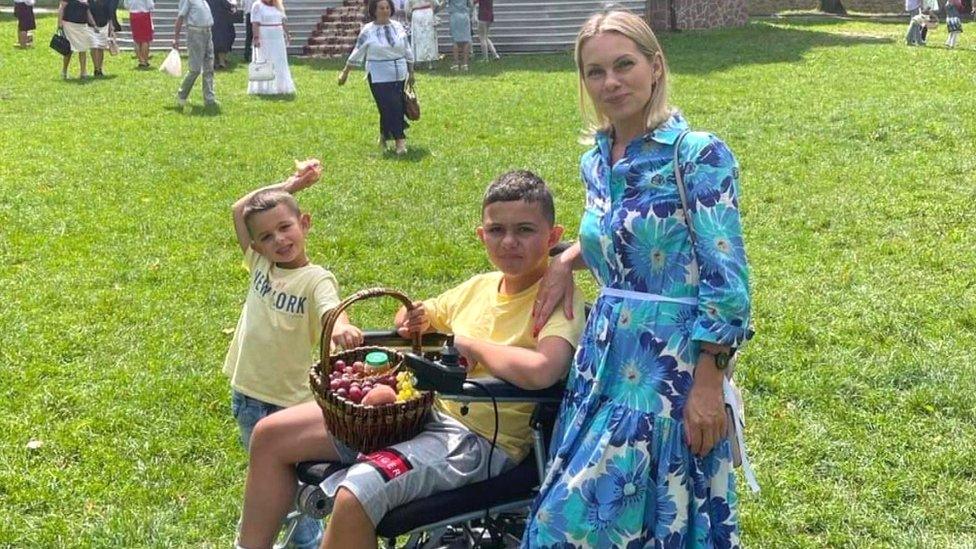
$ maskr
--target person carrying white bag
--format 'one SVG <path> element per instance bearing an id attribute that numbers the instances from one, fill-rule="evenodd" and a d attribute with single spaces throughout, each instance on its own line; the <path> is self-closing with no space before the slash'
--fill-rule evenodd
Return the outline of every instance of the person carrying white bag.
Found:
<path id="1" fill-rule="evenodd" d="M 206 108 L 216 107 L 217 103 L 214 90 L 214 50 L 211 31 L 214 20 L 209 6 L 205 0 L 180 0 L 174 31 L 173 49 L 178 51 L 180 32 L 185 21 L 187 28 L 187 46 L 189 61 L 189 70 L 182 82 L 177 95 L 177 106 L 181 109 L 186 105 L 189 94 L 198 76 L 203 72 L 203 95 Z"/>

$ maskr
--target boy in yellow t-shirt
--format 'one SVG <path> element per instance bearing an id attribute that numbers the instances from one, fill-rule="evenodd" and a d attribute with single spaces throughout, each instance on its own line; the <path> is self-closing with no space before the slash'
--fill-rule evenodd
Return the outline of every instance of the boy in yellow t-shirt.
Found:
<path id="1" fill-rule="evenodd" d="M 411 440 L 362 456 L 346 448 L 325 429 L 319 408 L 313 403 L 292 407 L 262 421 L 255 432 L 238 547 L 253 548 L 270 546 L 293 499 L 296 487 L 294 464 L 311 459 L 356 462 L 343 472 L 331 476 L 321 487 L 335 500 L 323 547 L 376 547 L 375 526 L 389 510 L 404 503 L 484 479 L 489 472 L 494 476 L 512 467 L 526 456 L 531 440 L 528 421 L 532 406 L 499 404 L 498 449 L 491 452 L 491 440 L 495 427 L 492 405 L 472 404 L 466 417 L 451 403 L 439 400 L 423 432 Z M 415 303 L 416 309 L 399 311 L 395 322 L 401 334 L 432 329 L 454 333 L 458 349 L 468 360 L 471 377 L 492 375 L 527 389 L 546 388 L 565 376 L 582 329 L 583 305 L 579 297 L 574 299 L 574 320 L 568 320 L 560 306 L 537 335 L 533 335 L 532 306 L 548 262 L 548 250 L 560 240 L 564 228 L 555 224 L 553 199 L 544 182 L 529 171 L 513 171 L 502 175 L 489 186 L 484 197 L 482 223 L 476 232 L 497 272 L 479 275 L 431 300 Z"/>
<path id="2" fill-rule="evenodd" d="M 286 407 L 309 401 L 312 397 L 307 377 L 321 334 L 324 314 L 339 303 L 338 284 L 333 274 L 318 265 L 311 264 L 306 253 L 306 239 L 311 223 L 309 214 L 301 212 L 293 194 L 311 186 L 320 178 L 322 167 L 316 159 L 307 162 L 286 181 L 250 192 L 233 205 L 233 216 L 236 234 L 251 276 L 246 300 L 222 369 L 230 379 L 232 391 L 232 413 L 239 427 L 242 444 L 249 450 L 252 433 L 259 420 Z M 317 521 L 306 519 L 301 522 L 294 537 L 297 547 L 317 547 L 322 528 Z M 362 334 L 342 315 L 333 332 L 332 343 L 348 347 L 358 345 Z"/>

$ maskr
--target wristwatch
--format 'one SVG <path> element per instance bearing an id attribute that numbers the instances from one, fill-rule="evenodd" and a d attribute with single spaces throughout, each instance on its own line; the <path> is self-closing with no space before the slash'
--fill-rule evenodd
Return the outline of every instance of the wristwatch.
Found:
<path id="1" fill-rule="evenodd" d="M 726 369 L 730 362 L 731 354 L 727 351 L 713 351 L 703 348 L 699 352 L 707 354 L 713 357 L 717 369 L 721 371 Z"/>

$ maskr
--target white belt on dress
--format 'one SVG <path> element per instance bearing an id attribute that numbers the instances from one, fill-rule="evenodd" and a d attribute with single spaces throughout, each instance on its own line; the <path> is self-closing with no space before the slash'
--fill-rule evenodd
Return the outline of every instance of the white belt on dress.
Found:
<path id="1" fill-rule="evenodd" d="M 639 292 L 614 288 L 602 287 L 600 293 L 603 295 L 613 297 L 642 300 L 643 301 L 666 302 L 676 303 L 690 305 L 697 305 L 699 299 L 692 297 L 676 298 L 649 293 Z"/>
<path id="2" fill-rule="evenodd" d="M 724 401 L 731 409 L 732 420 L 734 424 L 734 439 L 733 443 L 737 445 L 741 459 L 742 470 L 748 485 L 753 492 L 759 492 L 760 489 L 750 462 L 747 456 L 744 438 L 744 420 L 740 412 L 742 407 L 728 377 L 723 376 L 723 389 Z M 602 287 L 600 292 L 601 296 L 605 296 L 656 302 L 666 302 L 690 305 L 698 305 L 698 299 L 693 297 L 677 298 L 648 293 L 606 287 Z"/>

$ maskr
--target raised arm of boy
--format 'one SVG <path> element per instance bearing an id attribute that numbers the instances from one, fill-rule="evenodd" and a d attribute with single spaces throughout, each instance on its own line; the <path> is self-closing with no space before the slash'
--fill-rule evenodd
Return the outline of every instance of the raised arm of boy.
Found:
<path id="1" fill-rule="evenodd" d="M 468 337 L 456 335 L 455 344 L 461 354 L 467 358 L 469 364 L 481 364 L 497 377 L 524 389 L 533 390 L 543 389 L 552 386 L 564 376 L 573 357 L 574 347 L 567 340 L 557 336 L 548 336 L 538 341 L 535 349 L 496 344 Z M 395 318 L 395 325 L 399 334 L 403 336 L 416 331 L 423 333 L 430 330 L 430 323 L 423 302 L 417 301 L 409 312 L 404 306 L 398 312 Z"/>

